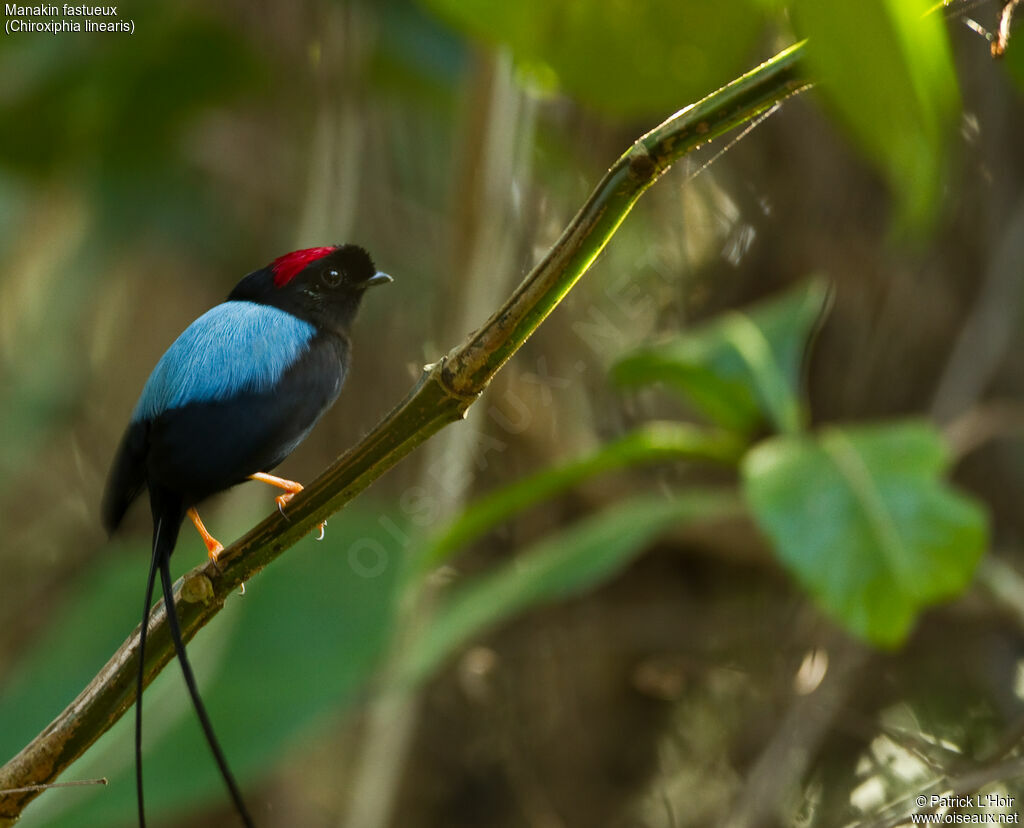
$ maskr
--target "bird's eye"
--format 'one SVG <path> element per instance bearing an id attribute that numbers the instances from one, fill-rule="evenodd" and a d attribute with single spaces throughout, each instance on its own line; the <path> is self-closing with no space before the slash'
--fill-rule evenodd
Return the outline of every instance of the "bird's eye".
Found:
<path id="1" fill-rule="evenodd" d="M 335 269 L 328 269 L 323 272 L 322 276 L 322 280 L 327 287 L 333 288 L 338 286 L 342 280 L 341 272 Z"/>

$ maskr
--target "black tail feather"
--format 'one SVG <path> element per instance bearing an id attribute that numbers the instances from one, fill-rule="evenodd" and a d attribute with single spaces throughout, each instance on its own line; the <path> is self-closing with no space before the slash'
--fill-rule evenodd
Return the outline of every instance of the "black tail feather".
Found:
<path id="1" fill-rule="evenodd" d="M 251 827 L 254 823 L 247 809 L 236 782 L 217 739 L 200 695 L 182 639 L 179 622 L 173 599 L 172 582 L 169 566 L 169 556 L 163 555 L 159 562 L 163 593 L 169 626 L 181 669 L 195 709 L 208 743 L 243 824 Z"/>
<path id="2" fill-rule="evenodd" d="M 148 624 L 157 567 L 157 561 L 161 530 L 161 522 L 157 522 L 154 527 L 154 541 L 152 558 L 148 574 L 141 625 L 139 651 L 139 664 L 136 689 L 135 722 L 135 756 L 138 815 L 140 828 L 145 828 L 146 824 L 144 803 L 142 759 L 142 699 L 144 684 L 145 647 L 147 642 Z"/>
<path id="3" fill-rule="evenodd" d="M 165 504 L 173 508 L 161 509 L 157 498 L 151 490 L 154 524 L 153 555 L 148 575 L 139 649 L 139 670 L 137 680 L 135 749 L 136 759 L 136 779 L 139 821 L 140 828 L 145 828 L 142 761 L 142 697 L 144 681 L 144 659 L 150 609 L 157 571 L 159 570 L 169 628 L 183 676 L 206 739 L 243 824 L 249 828 L 254 825 L 216 736 L 200 696 L 193 672 L 186 653 L 173 597 L 173 583 L 168 562 L 177 540 L 178 530 L 184 515 L 179 503 Z"/>

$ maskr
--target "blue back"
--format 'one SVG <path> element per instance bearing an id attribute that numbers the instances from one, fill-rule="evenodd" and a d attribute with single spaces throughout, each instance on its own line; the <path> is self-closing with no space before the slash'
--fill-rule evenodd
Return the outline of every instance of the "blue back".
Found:
<path id="1" fill-rule="evenodd" d="M 315 332 L 314 326 L 276 307 L 247 301 L 229 301 L 216 306 L 195 320 L 175 341 L 161 358 L 146 383 L 132 416 L 132 422 L 152 419 L 164 412 L 190 403 L 225 400 L 244 392 L 260 392 L 273 387 L 280 379 L 285 370 L 306 351 Z"/>

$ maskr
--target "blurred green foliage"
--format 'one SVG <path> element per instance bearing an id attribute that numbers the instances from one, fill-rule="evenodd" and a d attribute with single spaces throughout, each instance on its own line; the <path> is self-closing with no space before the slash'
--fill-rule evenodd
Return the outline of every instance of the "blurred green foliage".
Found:
<path id="1" fill-rule="evenodd" d="M 323 543 L 305 542 L 271 567 L 188 645 L 204 698 L 230 762 L 242 785 L 256 783 L 293 746 L 335 723 L 337 711 L 356 700 L 379 661 L 389 638 L 403 551 L 394 534 L 403 531 L 402 518 L 366 503 L 333 520 Z M 145 542 L 119 548 L 89 571 L 13 675 L 0 686 L 0 755 L 13 756 L 84 686 L 137 622 L 142 571 L 125 563 L 145 560 L 150 550 Z M 146 795 L 154 814 L 188 813 L 218 800 L 223 788 L 175 664 L 162 672 L 145 693 Z M 94 826 L 120 825 L 134 810 L 134 715 L 127 715 L 74 765 L 76 778 L 109 777 L 110 786 L 70 791 L 71 796 L 44 797 L 30 807 L 20 824 Z M 89 630 L 87 639 L 67 635 L 69 629 Z M 173 562 L 187 565 L 187 548 Z"/>
<path id="2" fill-rule="evenodd" d="M 827 308 L 829 293 L 822 280 L 810 280 L 782 296 L 712 320 L 661 346 L 641 349 L 618 361 L 613 374 L 627 385 L 663 384 L 681 394 L 720 426 L 733 430 L 734 447 L 751 440 L 756 425 L 768 421 L 785 436 L 755 441 L 742 459 L 724 450 L 721 434 L 680 425 L 684 434 L 675 436 L 667 425 L 632 433 L 571 466 L 550 468 L 476 501 L 420 555 L 435 565 L 482 531 L 574 484 L 622 466 L 659 460 L 739 460 L 746 502 L 783 563 L 826 610 L 850 632 L 876 645 L 890 647 L 904 643 L 921 608 L 958 595 L 968 586 L 988 540 L 985 510 L 948 487 L 939 477 L 948 467 L 941 435 L 930 425 L 894 423 L 857 428 L 829 427 L 810 435 L 804 431 L 802 368 L 811 337 Z M 513 613 L 591 585 L 638 552 L 659 530 L 680 521 L 673 501 L 634 501 L 545 540 L 510 563 L 443 598 L 428 627 L 415 642 L 408 672 L 421 679 L 459 644 Z M 676 492 L 686 520 L 717 518 L 735 503 L 722 495 L 710 500 L 699 489 Z"/>
<path id="3" fill-rule="evenodd" d="M 0 130 L 0 162 L 18 174 L 46 180 L 58 173 L 88 179 L 101 225 L 125 234 L 150 233 L 162 224 L 186 225 L 191 232 L 201 231 L 203 224 L 216 226 L 217 205 L 209 204 L 207 187 L 188 157 L 186 138 L 199 117 L 261 87 L 274 68 L 258 58 L 252 44 L 222 19 L 187 6 L 148 4 L 132 9 L 140 32 L 159 32 L 159 36 L 131 37 L 4 38 L 1 54 L 6 89 L 0 101 L 3 122 L 17 127 Z"/>
<path id="4" fill-rule="evenodd" d="M 798 430 L 807 417 L 798 394 L 808 341 L 826 306 L 826 286 L 822 280 L 811 280 L 802 288 L 761 306 L 752 314 L 729 313 L 658 344 L 645 347 L 623 358 L 613 368 L 612 376 L 624 388 L 659 382 L 678 392 L 712 422 L 747 435 L 768 418 L 779 431 L 790 432 Z"/>
<path id="5" fill-rule="evenodd" d="M 598 0 L 591 2 L 529 0 L 514 4 L 498 4 L 477 0 L 424 0 L 424 5 L 466 33 L 510 47 L 529 83 L 535 87 L 561 90 L 613 117 L 658 118 L 728 82 L 750 65 L 753 46 L 763 21 L 743 2 L 714 4 L 702 1 L 629 3 L 622 0 Z"/>
<path id="6" fill-rule="evenodd" d="M 820 82 L 822 95 L 871 162 L 882 172 L 897 199 L 897 222 L 906 229 L 933 228 L 948 170 L 948 153 L 960 106 L 956 76 L 942 16 L 928 13 L 931 5 L 927 0 L 868 0 L 852 3 L 841 0 L 797 0 L 793 9 L 797 32 L 808 39 L 808 57 L 813 74 Z"/>
<path id="7" fill-rule="evenodd" d="M 594 476 L 646 463 L 692 460 L 700 460 L 724 463 L 735 462 L 742 448 L 743 441 L 723 431 L 715 431 L 682 422 L 656 422 L 643 425 L 604 445 L 591 454 L 569 464 L 549 468 L 481 497 L 447 526 L 426 541 L 424 550 L 418 554 L 420 566 L 427 569 L 440 565 L 483 535 L 528 508 L 565 492 Z"/>
<path id="8" fill-rule="evenodd" d="M 920 232 L 934 225 L 948 166 L 948 154 L 959 108 L 957 83 L 944 21 L 928 0 L 869 0 L 855 4 L 841 0 L 795 0 L 791 3 L 747 0 L 716 5 L 700 0 L 632 4 L 614 0 L 586 3 L 559 0 L 506 6 L 450 0 L 423 0 L 427 7 L 471 35 L 508 47 L 535 84 L 559 89 L 607 114 L 619 117 L 662 116 L 735 77 L 751 62 L 758 35 L 784 11 L 791 12 L 795 37 L 809 39 L 809 60 L 823 100 L 890 186 L 897 201 L 896 227 Z"/>
<path id="9" fill-rule="evenodd" d="M 673 499 L 653 497 L 628 500 L 538 542 L 493 571 L 458 585 L 446 595 L 404 650 L 405 655 L 396 668 L 396 681 L 424 681 L 461 647 L 498 624 L 539 605 L 571 598 L 609 579 L 645 549 L 657 535 L 672 526 L 719 518 L 736 510 L 736 500 L 726 492 L 690 490 Z"/>

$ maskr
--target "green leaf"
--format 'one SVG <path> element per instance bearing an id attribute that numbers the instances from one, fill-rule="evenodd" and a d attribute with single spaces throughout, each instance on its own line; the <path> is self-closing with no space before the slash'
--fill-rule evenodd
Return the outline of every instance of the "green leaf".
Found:
<path id="1" fill-rule="evenodd" d="M 625 3 L 618 0 L 524 0 L 514 3 L 496 3 L 489 0 L 424 0 L 425 5 L 450 25 L 470 35 L 510 47 L 522 73 L 532 79 L 535 87 L 546 88 L 554 84 L 600 111 L 616 116 L 636 116 L 674 111 L 684 102 L 703 97 L 745 70 L 764 22 L 757 5 L 741 2 L 711 4 L 701 0 L 649 0 L 643 3 Z"/>
<path id="2" fill-rule="evenodd" d="M 724 463 L 736 463 L 744 447 L 728 434 L 696 427 L 685 423 L 655 422 L 645 425 L 601 447 L 591 454 L 562 466 L 545 469 L 486 495 L 473 503 L 441 533 L 432 539 L 421 556 L 422 569 L 436 566 L 475 539 L 513 515 L 535 504 L 548 499 L 590 478 L 606 472 L 639 464 L 677 460 L 703 460 Z"/>
<path id="3" fill-rule="evenodd" d="M 767 416 L 780 432 L 799 432 L 804 419 L 799 393 L 801 366 L 809 340 L 827 305 L 828 291 L 823 279 L 813 279 L 774 299 L 756 305 L 745 312 L 729 312 L 661 344 L 649 346 L 625 357 L 613 367 L 612 377 L 623 386 L 663 382 L 680 393 L 705 416 L 727 428 L 748 434 Z"/>
<path id="4" fill-rule="evenodd" d="M 942 14 L 929 14 L 931 0 L 793 0 L 794 22 L 800 35 L 808 38 L 808 61 L 824 98 L 852 135 L 859 147 L 884 175 L 899 201 L 899 222 L 911 229 L 926 229 L 936 216 L 945 177 L 945 162 L 959 107 L 959 91 Z"/>
<path id="5" fill-rule="evenodd" d="M 646 547 L 653 538 L 673 524 L 723 516 L 738 505 L 731 493 L 692 490 L 676 500 L 641 498 L 630 500 L 541 541 L 522 554 L 488 574 L 460 584 L 441 603 L 424 631 L 412 641 L 396 670 L 400 680 L 420 681 L 471 638 L 531 607 L 580 594 L 615 574 Z"/>
<path id="6" fill-rule="evenodd" d="M 965 588 L 987 543 L 986 515 L 977 504 L 950 488 L 941 478 L 948 465 L 944 443 L 935 429 L 925 422 L 904 422 L 852 428 L 829 428 L 814 436 L 773 438 L 751 450 L 742 465 L 744 492 L 760 526 L 773 543 L 779 557 L 825 611 L 853 633 L 879 646 L 894 647 L 904 641 L 920 609 L 956 595 Z"/>

